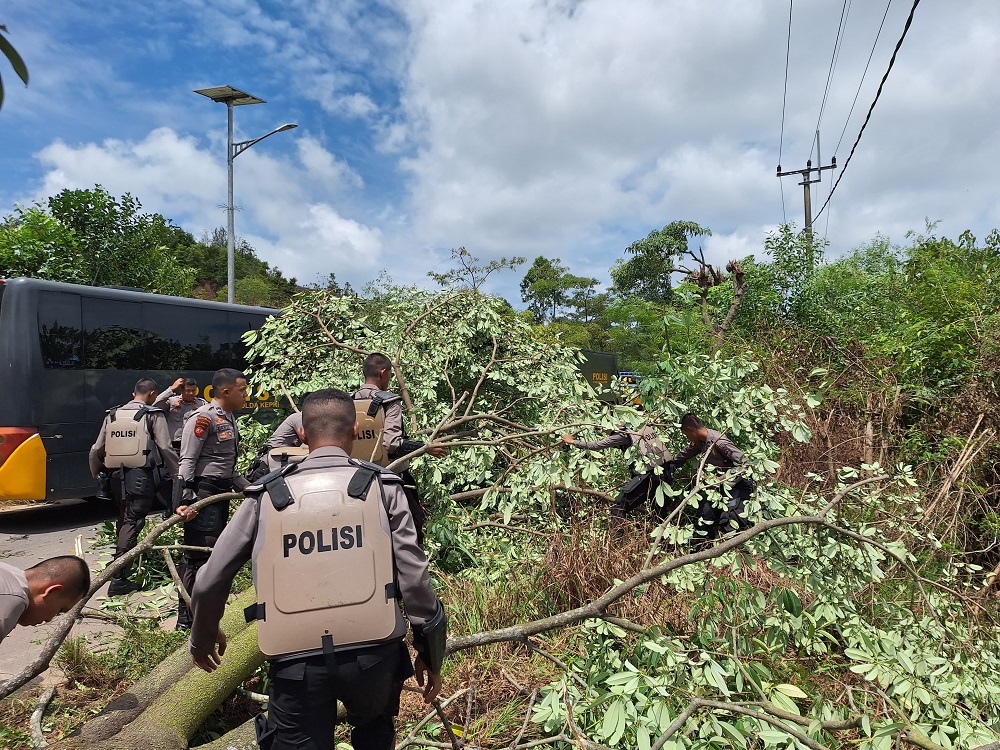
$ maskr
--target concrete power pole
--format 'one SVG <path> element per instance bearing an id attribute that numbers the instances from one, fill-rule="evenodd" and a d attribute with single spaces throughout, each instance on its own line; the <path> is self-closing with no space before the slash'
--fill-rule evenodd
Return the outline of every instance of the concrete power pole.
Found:
<path id="1" fill-rule="evenodd" d="M 790 175 L 803 175 L 803 180 L 800 184 L 804 189 L 804 208 L 805 218 L 804 231 L 811 236 L 812 232 L 812 214 L 810 185 L 822 181 L 822 171 L 837 168 L 836 157 L 832 157 L 830 165 L 822 166 L 822 161 L 820 149 L 820 133 L 818 128 L 815 135 L 815 143 L 817 151 L 817 160 L 821 166 L 813 167 L 811 159 L 807 161 L 806 169 L 782 172 L 780 163 L 777 167 L 777 174 L 779 178 Z M 817 173 L 817 180 L 810 179 L 812 172 Z"/>
<path id="2" fill-rule="evenodd" d="M 810 185 L 821 181 L 821 171 L 837 168 L 836 157 L 832 157 L 830 165 L 813 167 L 811 160 L 807 160 L 807 165 L 805 169 L 799 170 L 794 170 L 782 172 L 779 164 L 777 168 L 777 175 L 779 178 L 790 175 L 803 175 L 803 181 L 799 184 L 803 186 L 804 190 L 804 210 L 805 218 L 804 231 L 812 235 L 812 213 Z M 818 176 L 817 179 L 810 179 L 812 173 L 816 172 Z"/>

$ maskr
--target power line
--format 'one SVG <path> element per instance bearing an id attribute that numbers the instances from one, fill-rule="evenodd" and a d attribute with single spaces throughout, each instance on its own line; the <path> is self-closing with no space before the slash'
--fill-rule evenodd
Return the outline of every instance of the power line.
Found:
<path id="1" fill-rule="evenodd" d="M 835 146 L 834 154 L 838 153 L 845 134 L 858 99 L 879 39 L 887 17 L 892 1 L 888 0 L 884 14 L 877 33 L 861 79 L 844 126 L 836 147 Z"/>
<path id="2" fill-rule="evenodd" d="M 827 207 L 843 177 L 870 120 L 874 109 L 881 95 L 884 86 L 892 69 L 898 53 L 910 27 L 917 7 L 921 0 L 914 0 L 900 37 L 894 49 L 886 71 L 882 78 L 874 99 L 868 110 L 866 117 L 847 159 L 844 163 L 840 173 L 830 192 L 826 201 L 814 218 L 819 217 Z"/>
<path id="3" fill-rule="evenodd" d="M 823 96 L 815 130 L 819 131 L 832 82 L 832 80 L 843 42 L 847 18 L 849 14 L 851 3 L 849 0 L 844 0 L 842 4 L 842 8 L 833 50 L 832 54 Z M 809 158 L 811 158 L 816 145 L 815 140 L 810 151 Z"/>
<path id="4" fill-rule="evenodd" d="M 785 118 L 787 95 L 787 89 L 790 49 L 790 40 L 792 21 L 793 0 L 789 0 L 789 12 L 787 36 L 783 96 L 781 122 L 781 129 L 779 141 L 779 165 L 781 161 L 783 145 L 783 137 Z M 785 211 L 785 203 L 782 184 L 781 189 L 781 193 L 783 217 L 783 223 L 787 223 L 787 219 Z"/>

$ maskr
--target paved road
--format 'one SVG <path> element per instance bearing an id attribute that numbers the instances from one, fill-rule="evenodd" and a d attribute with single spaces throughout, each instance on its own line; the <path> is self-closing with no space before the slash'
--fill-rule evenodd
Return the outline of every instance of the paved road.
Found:
<path id="1" fill-rule="evenodd" d="M 0 512 L 0 560 L 22 568 L 27 568 L 48 557 L 74 553 L 75 538 L 80 534 L 85 558 L 93 568 L 99 558 L 90 548 L 101 522 L 114 516 L 112 505 L 79 501 L 66 501 L 57 503 Z M 0 643 L 0 681 L 17 673 L 39 654 L 41 644 L 52 630 L 52 624 L 33 627 L 18 627 Z M 70 636 L 87 635 L 94 638 L 96 633 L 109 631 L 109 625 L 88 619 L 75 624 Z M 60 677 L 50 670 L 33 683 L 50 681 L 58 682 Z M 106 586 L 98 593 L 106 596 Z"/>

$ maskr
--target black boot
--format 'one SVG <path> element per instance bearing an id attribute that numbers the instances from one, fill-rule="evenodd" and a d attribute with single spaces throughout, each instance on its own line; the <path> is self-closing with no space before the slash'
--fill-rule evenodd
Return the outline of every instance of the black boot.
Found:
<path id="1" fill-rule="evenodd" d="M 143 586 L 125 577 L 112 579 L 109 588 L 109 596 L 116 596 L 127 595 L 134 592 L 142 590 Z"/>

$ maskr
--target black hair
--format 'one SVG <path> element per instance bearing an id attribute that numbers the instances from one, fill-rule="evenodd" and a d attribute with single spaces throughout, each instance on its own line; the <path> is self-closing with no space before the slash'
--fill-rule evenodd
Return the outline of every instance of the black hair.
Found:
<path id="1" fill-rule="evenodd" d="M 192 387 L 190 386 L 198 387 L 198 383 L 197 380 L 191 377 L 189 377 L 184 379 L 183 386 L 186 387 Z"/>
<path id="2" fill-rule="evenodd" d="M 134 387 L 133 393 L 137 396 L 145 396 L 151 392 L 155 391 L 157 388 L 156 382 L 151 378 L 145 377 L 147 378 L 142 378 L 137 381 Z"/>
<path id="3" fill-rule="evenodd" d="M 366 378 L 377 377 L 382 370 L 391 367 L 392 363 L 386 355 L 379 352 L 374 352 L 365 357 L 363 364 L 363 373 Z"/>
<path id="4" fill-rule="evenodd" d="M 356 419 L 356 410 L 352 396 L 344 391 L 336 389 L 321 389 L 310 394 L 302 401 L 302 416 L 303 428 L 309 442 L 322 441 L 341 441 L 351 436 Z"/>
<path id="5" fill-rule="evenodd" d="M 700 429 L 705 426 L 697 416 L 692 413 L 686 413 L 681 417 L 680 424 L 682 429 Z"/>
<path id="6" fill-rule="evenodd" d="M 39 576 L 55 583 L 60 583 L 67 598 L 77 601 L 85 595 L 89 589 L 91 580 L 89 567 L 83 559 L 73 555 L 65 555 L 47 559 L 27 569 L 34 572 Z"/>
<path id="7" fill-rule="evenodd" d="M 238 379 L 242 379 L 246 380 L 245 374 L 238 370 L 231 368 L 221 368 L 214 373 L 212 380 L 213 390 L 220 390 L 227 387 L 232 387 L 236 385 Z"/>

